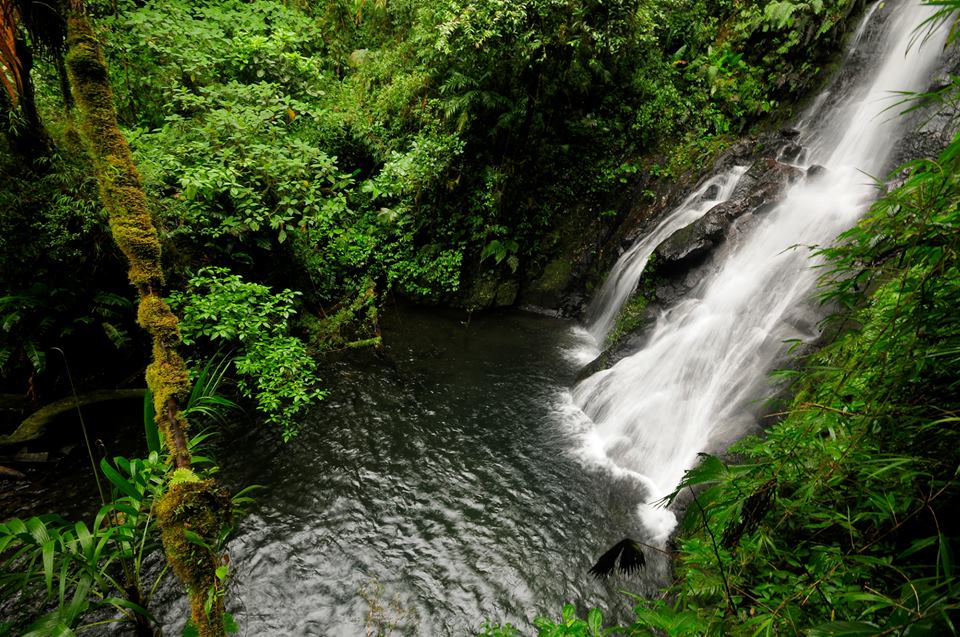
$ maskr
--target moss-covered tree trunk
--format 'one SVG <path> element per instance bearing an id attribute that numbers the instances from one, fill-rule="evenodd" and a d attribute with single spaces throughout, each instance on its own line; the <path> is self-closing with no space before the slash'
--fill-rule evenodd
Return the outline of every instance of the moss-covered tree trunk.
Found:
<path id="1" fill-rule="evenodd" d="M 190 469 L 191 461 L 187 441 L 188 423 L 180 408 L 190 389 L 187 367 L 178 350 L 180 339 L 178 320 L 160 295 L 164 282 L 161 264 L 161 248 L 143 189 L 128 146 L 118 126 L 107 68 L 100 46 L 85 15 L 75 15 L 68 20 L 66 65 L 74 98 L 81 135 L 89 151 L 114 239 L 129 261 L 129 277 L 139 294 L 138 321 L 153 339 L 153 359 L 146 372 L 147 383 L 154 397 L 157 422 L 176 469 L 165 494 L 156 505 L 155 510 L 167 559 L 187 588 L 191 601 L 191 617 L 201 637 L 224 636 L 222 584 L 215 575 L 221 558 L 212 547 L 229 517 L 230 505 L 228 497 L 212 480 L 201 480 Z M 201 536 L 207 545 L 187 539 L 187 531 Z"/>

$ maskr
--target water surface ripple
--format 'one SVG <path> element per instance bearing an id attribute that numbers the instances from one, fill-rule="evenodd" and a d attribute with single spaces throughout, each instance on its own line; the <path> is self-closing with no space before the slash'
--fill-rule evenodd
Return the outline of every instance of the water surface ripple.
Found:
<path id="1" fill-rule="evenodd" d="M 538 614 L 557 615 L 564 601 L 618 608 L 620 614 L 629 612 L 630 600 L 616 592 L 619 588 L 650 592 L 667 567 L 655 555 L 645 577 L 597 583 L 586 572 L 601 550 L 626 535 L 643 536 L 633 511 L 643 496 L 631 483 L 585 469 L 568 451 L 574 446 L 556 423 L 557 394 L 571 384 L 577 367 L 561 354 L 570 345 L 569 324 L 537 315 L 509 314 L 474 318 L 467 324 L 460 315 L 402 309 L 392 311 L 384 327 L 385 352 L 339 365 L 326 374 L 332 395 L 304 423 L 301 435 L 286 446 L 259 428 L 236 429 L 220 451 L 224 480 L 235 486 L 252 483 L 266 485 L 228 547 L 236 572 L 231 602 L 246 635 L 366 635 L 368 621 L 380 628 L 397 623 L 395 634 L 470 635 L 486 618 L 523 625 Z M 171 586 L 165 610 L 174 623 L 181 604 Z"/>

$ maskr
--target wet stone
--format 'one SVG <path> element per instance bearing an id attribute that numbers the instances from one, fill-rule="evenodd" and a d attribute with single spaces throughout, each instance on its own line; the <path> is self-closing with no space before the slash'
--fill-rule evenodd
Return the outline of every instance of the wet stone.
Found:
<path id="1" fill-rule="evenodd" d="M 720 190 L 720 186 L 717 184 L 713 184 L 708 187 L 702 195 L 701 198 L 703 201 L 707 201 L 716 200 L 719 194 Z"/>
<path id="2" fill-rule="evenodd" d="M 796 163 L 799 158 L 804 154 L 804 150 L 802 146 L 796 143 L 791 142 L 783 147 L 780 152 L 780 159 L 785 162 Z"/>

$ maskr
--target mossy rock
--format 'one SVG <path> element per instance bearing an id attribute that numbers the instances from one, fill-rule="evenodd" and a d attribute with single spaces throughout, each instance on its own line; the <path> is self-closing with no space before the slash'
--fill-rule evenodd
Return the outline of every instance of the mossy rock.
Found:
<path id="1" fill-rule="evenodd" d="M 560 306 L 564 295 L 572 279 L 573 267 L 571 259 L 564 254 L 550 261 L 544 268 L 542 274 L 525 289 L 523 295 L 523 302 L 538 306 L 554 308 Z"/>
<path id="2" fill-rule="evenodd" d="M 519 290 L 519 283 L 515 280 L 509 280 L 501 283 L 497 286 L 494 299 L 494 307 L 508 307 L 514 304 Z"/>
<path id="3" fill-rule="evenodd" d="M 485 272 L 477 277 L 473 282 L 468 293 L 460 305 L 469 310 L 479 310 L 497 307 L 507 307 L 513 305 L 516 300 L 519 290 L 519 283 L 513 279 L 502 280 L 492 272 Z"/>
<path id="4" fill-rule="evenodd" d="M 648 297 L 643 294 L 634 294 L 621 309 L 617 316 L 613 327 L 606 338 L 606 344 L 609 349 L 615 346 L 625 337 L 644 328 L 647 322 L 646 317 L 646 311 L 650 301 Z"/>

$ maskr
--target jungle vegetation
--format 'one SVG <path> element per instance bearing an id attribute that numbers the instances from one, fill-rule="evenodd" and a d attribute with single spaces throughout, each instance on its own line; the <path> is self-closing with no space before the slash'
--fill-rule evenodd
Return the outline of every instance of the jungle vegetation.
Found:
<path id="1" fill-rule="evenodd" d="M 857 0 L 473 0 L 156 0 L 0 0 L 0 371 L 3 390 L 46 400 L 68 391 L 48 359 L 52 346 L 70 351 L 82 383 L 114 382 L 144 371 L 153 399 L 154 444 L 149 457 L 99 463 L 113 490 L 92 525 L 44 517 L 0 523 L 1 594 L 28 588 L 53 601 L 55 610 L 0 626 L 0 634 L 73 635 L 92 606 L 111 606 L 141 634 L 154 634 L 147 586 L 139 576 L 143 555 L 160 546 L 190 593 L 194 634 L 218 636 L 235 627 L 221 602 L 229 570 L 221 551 L 236 505 L 217 485 L 187 419 L 203 417 L 190 384 L 205 385 L 201 362 L 227 350 L 238 396 L 285 440 L 296 435 L 301 411 L 326 395 L 315 361 L 327 352 L 379 345 L 378 315 L 389 297 L 474 310 L 513 304 L 526 286 L 622 219 L 624 196 L 642 175 L 660 184 L 695 173 L 740 134 L 789 119 L 796 101 L 815 88 L 863 6 Z M 957 595 L 952 559 L 957 531 L 949 513 L 957 495 L 958 264 L 958 141 L 940 156 L 908 165 L 909 176 L 831 250 L 822 293 L 842 307 L 835 340 L 794 371 L 795 398 L 785 417 L 763 438 L 740 442 L 735 463 L 706 457 L 680 488 L 696 489 L 702 509 L 679 535 L 677 584 L 660 601 L 638 600 L 636 625 L 605 628 L 600 611 L 537 622 L 541 635 L 668 634 L 936 635 L 956 633 Z M 511 626 L 486 626 L 485 634 L 516 634 Z"/>

